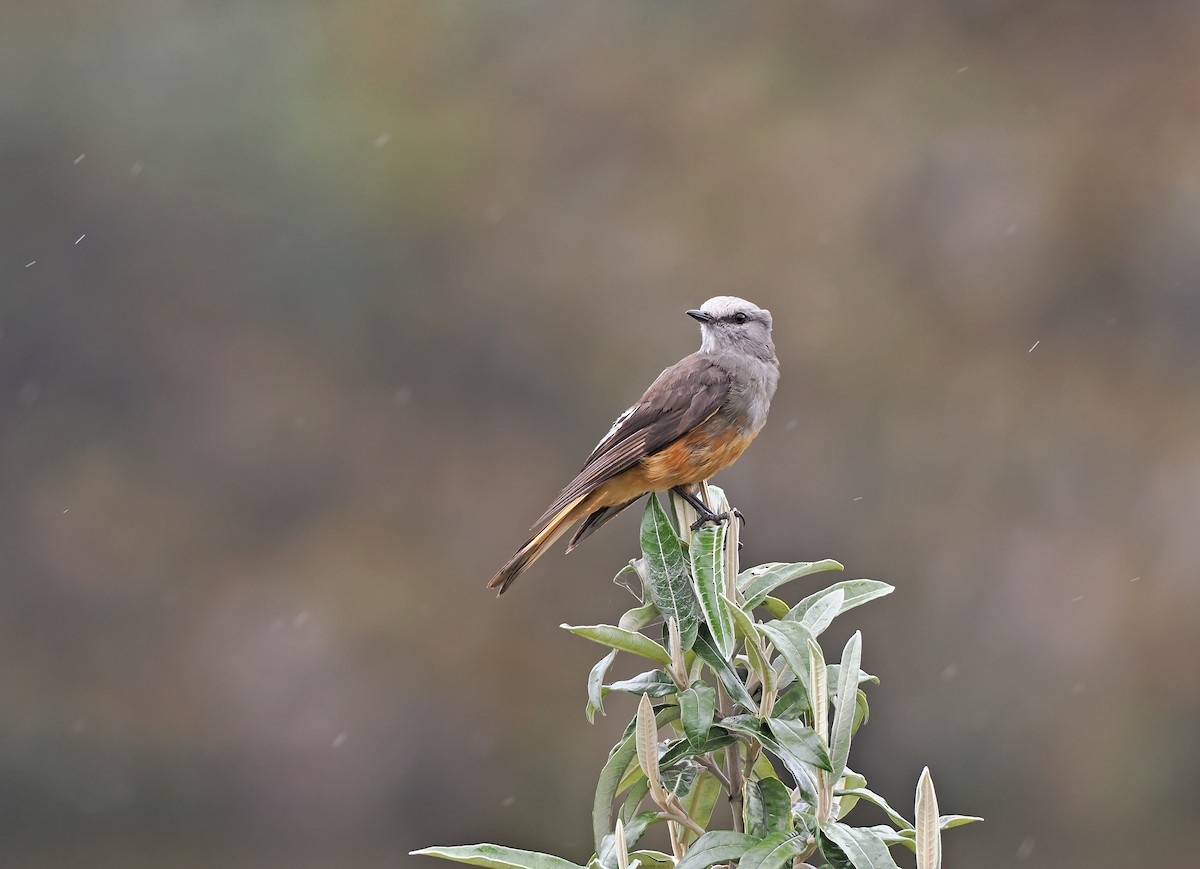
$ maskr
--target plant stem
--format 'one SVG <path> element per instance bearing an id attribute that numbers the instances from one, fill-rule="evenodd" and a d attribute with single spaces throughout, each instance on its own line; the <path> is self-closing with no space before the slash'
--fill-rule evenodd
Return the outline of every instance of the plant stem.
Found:
<path id="1" fill-rule="evenodd" d="M 726 748 L 728 761 L 730 765 L 730 800 L 735 831 L 744 833 L 743 814 L 743 805 L 744 797 L 740 755 L 741 741 L 739 740 Z"/>
<path id="2" fill-rule="evenodd" d="M 700 755 L 695 759 L 717 778 L 722 787 L 729 793 L 731 790 L 731 785 L 729 780 L 716 762 L 712 759 L 711 755 Z"/>
<path id="3" fill-rule="evenodd" d="M 672 851 L 676 859 L 679 860 L 683 858 L 683 848 L 680 840 L 676 823 L 673 819 L 668 819 L 667 823 Z"/>

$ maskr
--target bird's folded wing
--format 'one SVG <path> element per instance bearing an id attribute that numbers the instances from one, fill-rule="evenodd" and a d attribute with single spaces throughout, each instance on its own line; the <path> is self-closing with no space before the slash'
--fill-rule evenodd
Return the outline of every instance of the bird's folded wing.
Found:
<path id="1" fill-rule="evenodd" d="M 582 469 L 533 527 L 538 528 L 574 499 L 590 493 L 603 483 L 634 466 L 638 461 L 664 449 L 715 414 L 730 393 L 731 381 L 729 373 L 709 358 L 694 354 L 662 372 L 639 401 L 620 416 L 589 457 Z"/>

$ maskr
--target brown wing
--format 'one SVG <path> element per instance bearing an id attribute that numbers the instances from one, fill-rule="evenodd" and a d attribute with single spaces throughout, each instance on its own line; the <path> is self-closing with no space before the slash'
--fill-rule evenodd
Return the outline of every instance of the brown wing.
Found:
<path id="1" fill-rule="evenodd" d="M 540 526 L 572 500 L 595 490 L 599 485 L 634 466 L 638 461 L 663 449 L 712 416 L 727 398 L 731 384 L 730 374 L 707 357 L 693 354 L 662 372 L 637 403 L 623 413 L 589 456 L 583 468 L 534 526 Z"/>

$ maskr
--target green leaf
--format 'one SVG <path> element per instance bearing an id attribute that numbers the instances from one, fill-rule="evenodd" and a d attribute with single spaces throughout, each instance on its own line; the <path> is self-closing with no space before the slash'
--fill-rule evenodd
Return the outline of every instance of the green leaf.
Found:
<path id="1" fill-rule="evenodd" d="M 975 816 L 968 816 L 953 814 L 940 816 L 939 821 L 939 828 L 944 830 L 972 823 L 981 822 L 985 820 L 983 817 Z"/>
<path id="2" fill-rule="evenodd" d="M 764 692 L 773 691 L 777 675 L 766 656 L 761 637 L 755 626 L 752 618 L 737 603 L 722 595 L 725 604 L 729 610 L 737 629 L 744 637 L 750 665 L 759 676 Z"/>
<path id="3" fill-rule="evenodd" d="M 588 701 L 585 712 L 589 723 L 593 723 L 596 711 L 604 716 L 602 683 L 609 667 L 613 662 L 618 651 L 614 648 L 591 669 L 587 681 L 587 689 Z"/>
<path id="4" fill-rule="evenodd" d="M 729 731 L 722 727 L 713 727 L 710 731 L 708 737 L 701 746 L 695 747 L 686 739 L 673 740 L 660 757 L 660 767 L 666 767 L 671 766 L 687 758 L 709 753 L 724 747 L 733 743 L 737 739 Z"/>
<path id="5" fill-rule="evenodd" d="M 614 584 L 626 589 L 636 598 L 645 601 L 645 595 L 639 566 L 636 559 L 631 561 L 616 574 L 613 579 Z"/>
<path id="6" fill-rule="evenodd" d="M 764 752 L 760 752 L 750 776 L 758 780 L 762 780 L 768 778 L 779 778 L 774 766 L 769 756 Z"/>
<path id="7" fill-rule="evenodd" d="M 821 827 L 821 835 L 834 843 L 845 855 L 855 869 L 899 869 L 892 858 L 884 841 L 870 829 L 855 828 L 835 822 L 826 824 Z"/>
<path id="8" fill-rule="evenodd" d="M 789 605 L 784 601 L 772 596 L 768 595 L 762 602 L 761 606 L 767 609 L 776 619 L 784 619 L 790 610 Z"/>
<path id="9" fill-rule="evenodd" d="M 706 869 L 714 864 L 730 862 L 740 858 L 758 843 L 757 839 L 744 833 L 724 830 L 706 832 L 689 849 L 687 854 L 678 864 L 676 869 Z"/>
<path id="10" fill-rule="evenodd" d="M 915 831 L 910 828 L 901 831 L 897 831 L 886 825 L 874 825 L 869 827 L 859 828 L 864 830 L 868 830 L 877 836 L 888 847 L 899 844 L 915 854 Z"/>
<path id="11" fill-rule="evenodd" d="M 707 739 L 716 706 L 717 697 L 715 689 L 704 683 L 700 682 L 678 694 L 680 709 L 680 721 L 689 742 L 694 747 L 700 747 Z"/>
<path id="12" fill-rule="evenodd" d="M 706 627 L 701 627 L 693 650 L 716 674 L 724 686 L 731 699 L 748 710 L 757 710 L 757 705 L 729 661 L 725 659 L 715 647 Z"/>
<path id="13" fill-rule="evenodd" d="M 671 665 L 670 655 L 665 648 L 639 633 L 608 625 L 576 626 L 563 624 L 559 626 L 574 634 L 607 646 L 641 656 L 665 665 Z"/>
<path id="14" fill-rule="evenodd" d="M 604 837 L 612 830 L 612 803 L 618 791 L 618 787 L 636 753 L 636 715 L 624 738 L 612 751 L 600 774 L 595 795 L 593 809 L 593 831 L 595 848 L 598 854 Z M 678 718 L 679 711 L 677 706 L 668 706 L 658 712 L 655 720 L 659 727 Z"/>
<path id="15" fill-rule="evenodd" d="M 653 603 L 648 603 L 642 606 L 631 609 L 624 613 L 618 623 L 619 628 L 631 631 L 638 631 L 659 617 L 660 613 Z"/>
<path id="16" fill-rule="evenodd" d="M 738 575 L 737 583 L 744 599 L 746 609 L 751 610 L 760 605 L 770 593 L 780 586 L 799 578 L 823 571 L 844 569 L 841 563 L 828 559 L 815 562 L 785 563 L 768 563 L 751 568 Z"/>
<path id="17" fill-rule="evenodd" d="M 671 769 L 662 769 L 662 782 L 667 792 L 679 795 L 685 795 L 690 791 L 696 780 L 701 768 L 694 762 L 689 760 Z"/>
<path id="18" fill-rule="evenodd" d="M 650 596 L 665 620 L 675 617 L 679 626 L 681 644 L 684 650 L 690 649 L 694 643 L 700 619 L 699 605 L 692 587 L 692 581 L 681 543 L 656 496 L 652 494 L 648 499 L 641 526 L 641 542 Z"/>
<path id="19" fill-rule="evenodd" d="M 815 639 L 829 626 L 840 611 L 844 596 L 842 590 L 834 588 L 820 597 L 799 620 L 799 624 L 806 628 Z"/>
<path id="20" fill-rule="evenodd" d="M 743 828 L 745 832 L 760 839 L 768 835 L 767 820 L 761 784 L 756 781 L 744 781 L 743 786 Z"/>
<path id="21" fill-rule="evenodd" d="M 914 826 L 898 812 L 881 796 L 865 787 L 856 787 L 835 791 L 836 796 L 850 796 L 870 802 L 884 811 L 896 826 L 905 829 L 912 830 Z"/>
<path id="22" fill-rule="evenodd" d="M 657 811 L 648 811 L 637 815 L 628 822 L 624 822 L 624 837 L 627 849 L 632 849 L 642 837 L 649 826 L 661 819 Z M 614 833 L 605 837 L 597 854 L 598 862 L 606 869 L 617 869 L 616 838 Z"/>
<path id="23" fill-rule="evenodd" d="M 767 833 L 791 832 L 792 827 L 791 799 L 789 789 L 776 777 L 770 777 L 759 780 L 764 808 Z"/>
<path id="24" fill-rule="evenodd" d="M 840 614 L 877 598 L 891 593 L 895 588 L 885 583 L 869 579 L 855 579 L 838 582 L 801 600 L 788 614 L 787 619 L 797 621 L 802 620 L 811 607 L 824 597 L 837 591 L 841 591 L 844 597 L 837 613 Z"/>
<path id="25" fill-rule="evenodd" d="M 793 720 L 809 716 L 811 711 L 807 691 L 801 681 L 797 680 L 785 691 L 781 694 L 772 711 L 772 718 Z"/>
<path id="26" fill-rule="evenodd" d="M 631 868 L 636 860 L 642 869 L 675 869 L 675 858 L 660 851 L 648 850 L 639 850 L 629 854 Z"/>
<path id="27" fill-rule="evenodd" d="M 630 787 L 623 801 L 619 816 L 624 823 L 628 824 L 632 818 L 636 816 L 639 806 L 649 791 L 649 782 L 643 777 Z"/>
<path id="28" fill-rule="evenodd" d="M 800 833 L 778 832 L 768 836 L 744 854 L 738 865 L 739 869 L 780 869 L 791 864 L 792 858 L 803 854 L 808 848 L 807 838 Z"/>
<path id="29" fill-rule="evenodd" d="M 832 684 L 836 684 L 840 682 L 841 664 L 829 664 L 827 667 L 828 681 Z M 880 683 L 879 678 L 860 669 L 858 672 L 857 684 L 871 683 L 876 684 Z"/>
<path id="30" fill-rule="evenodd" d="M 851 637 L 844 648 L 841 661 L 838 688 L 838 698 L 830 740 L 830 756 L 834 781 L 840 778 L 846 766 L 850 749 L 856 704 L 850 698 L 856 698 L 859 668 L 861 661 L 861 633 L 856 631 Z"/>
<path id="31" fill-rule="evenodd" d="M 794 720 L 771 718 L 767 722 L 773 735 L 781 750 L 797 761 L 829 772 L 833 765 L 825 746 L 814 729 Z"/>
<path id="32" fill-rule="evenodd" d="M 916 789 L 915 808 L 915 835 L 917 869 L 941 869 L 941 836 L 939 824 L 939 813 L 936 795 L 929 770 L 926 766 L 922 772 Z"/>
<path id="33" fill-rule="evenodd" d="M 698 598 L 716 648 L 727 661 L 732 656 L 735 646 L 734 628 L 732 618 L 722 597 L 725 588 L 724 557 L 727 529 L 725 523 L 706 525 L 693 535 L 691 546 L 689 550 Z"/>
<path id="34" fill-rule="evenodd" d="M 861 725 L 869 722 L 870 710 L 866 692 L 859 688 L 856 695 L 856 704 L 854 721 L 852 730 L 855 734 Z"/>
<path id="35" fill-rule="evenodd" d="M 411 855 L 429 856 L 492 869 L 583 869 L 578 865 L 552 855 L 488 844 L 479 844 L 451 847 L 433 847 L 410 851 Z"/>
<path id="36" fill-rule="evenodd" d="M 681 802 L 686 813 L 701 827 L 707 827 L 722 789 L 718 779 L 705 769 L 701 771 L 689 793 Z M 698 835 L 684 827 L 681 831 L 685 842 L 691 843 Z"/>
<path id="37" fill-rule="evenodd" d="M 809 664 L 808 642 L 814 637 L 806 627 L 797 622 L 775 620 L 759 625 L 759 630 L 773 644 L 788 667 L 804 684 L 807 691 Z"/>
<path id="38" fill-rule="evenodd" d="M 676 693 L 677 686 L 668 674 L 659 668 L 641 673 L 629 679 L 617 681 L 603 687 L 603 693 L 619 692 L 634 694 L 648 694 L 654 698 L 660 698 Z"/>

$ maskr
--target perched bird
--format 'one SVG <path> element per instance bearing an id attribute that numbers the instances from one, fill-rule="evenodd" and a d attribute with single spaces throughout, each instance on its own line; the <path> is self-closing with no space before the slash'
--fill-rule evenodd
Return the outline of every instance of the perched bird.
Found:
<path id="1" fill-rule="evenodd" d="M 577 474 L 532 528 L 532 536 L 487 584 L 502 595 L 512 582 L 580 519 L 584 521 L 569 542 L 567 552 L 636 500 L 650 492 L 675 490 L 698 510 L 701 522 L 729 519 L 712 513 L 697 496 L 697 485 L 736 460 L 763 427 L 778 380 L 778 361 L 771 338 L 772 321 L 770 312 L 734 296 L 717 296 L 687 314 L 701 323 L 701 348 L 662 372 L 638 401 L 619 416 Z"/>

